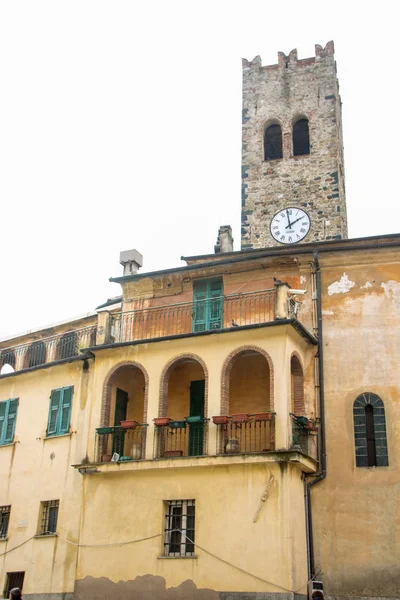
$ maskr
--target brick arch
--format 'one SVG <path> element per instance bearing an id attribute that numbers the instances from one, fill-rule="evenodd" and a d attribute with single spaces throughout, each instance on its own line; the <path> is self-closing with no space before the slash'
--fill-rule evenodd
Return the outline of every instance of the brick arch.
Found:
<path id="1" fill-rule="evenodd" d="M 304 415 L 305 410 L 304 395 L 304 368 L 299 354 L 295 350 L 290 357 L 291 386 L 291 409 L 294 414 L 298 416 Z"/>
<path id="2" fill-rule="evenodd" d="M 159 417 L 167 416 L 168 402 L 168 388 L 169 378 L 171 373 L 177 364 L 183 360 L 190 360 L 198 362 L 202 367 L 205 381 L 204 404 L 204 417 L 207 417 L 208 411 L 208 369 L 203 359 L 197 355 L 189 353 L 184 353 L 186 354 L 179 355 L 170 360 L 164 367 L 161 375 L 160 384 L 159 413 Z"/>
<path id="3" fill-rule="evenodd" d="M 148 401 L 148 396 L 149 378 L 146 369 L 139 363 L 135 361 L 123 361 L 113 366 L 111 370 L 108 373 L 104 381 L 103 390 L 101 412 L 101 417 L 100 419 L 102 427 L 109 425 L 110 421 L 111 399 L 111 395 L 113 380 L 114 376 L 121 367 L 130 367 L 139 369 L 143 374 L 145 382 L 144 402 L 143 419 L 143 423 L 146 423 L 147 419 Z"/>
<path id="4" fill-rule="evenodd" d="M 248 352 L 256 352 L 262 355 L 267 361 L 269 369 L 269 374 L 270 410 L 274 411 L 274 372 L 272 359 L 265 350 L 257 346 L 242 346 L 231 352 L 225 360 L 222 368 L 221 379 L 221 415 L 229 415 L 230 373 L 231 369 L 237 357 L 241 354 Z"/>

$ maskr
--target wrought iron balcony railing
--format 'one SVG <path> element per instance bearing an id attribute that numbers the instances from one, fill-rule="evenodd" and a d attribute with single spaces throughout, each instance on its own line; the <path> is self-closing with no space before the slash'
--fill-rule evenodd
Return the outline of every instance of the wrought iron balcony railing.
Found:
<path id="1" fill-rule="evenodd" d="M 96 429 L 95 452 L 95 462 L 110 462 L 112 459 L 119 462 L 137 460 L 144 458 L 145 454 L 145 448 L 147 424 L 138 424 L 130 428 L 124 428 L 119 426 L 109 427 L 101 427 Z"/>
<path id="2" fill-rule="evenodd" d="M 153 454 L 154 458 L 199 456 L 207 454 L 208 440 L 208 419 L 204 419 L 200 417 L 195 417 L 191 423 L 186 420 L 173 421 L 166 418 L 165 421 L 171 421 L 165 425 L 156 425 L 154 439 L 154 449 Z"/>
<path id="3" fill-rule="evenodd" d="M 302 425 L 293 420 L 292 427 L 292 449 L 298 449 L 304 454 L 318 461 L 318 429 L 307 429 Z"/>
<path id="4" fill-rule="evenodd" d="M 110 315 L 110 321 L 111 343 L 115 343 L 210 331 L 231 329 L 237 327 L 267 323 L 275 320 L 276 288 L 255 292 L 223 296 L 192 302 L 146 308 L 126 312 L 122 312 Z M 292 302 L 288 304 L 288 316 L 295 316 L 296 305 Z"/>
<path id="5" fill-rule="evenodd" d="M 216 453 L 220 454 L 256 453 L 273 451 L 275 448 L 275 413 L 259 413 L 254 415 L 240 414 L 229 416 L 221 416 L 213 417 L 213 421 L 217 426 L 217 444 Z"/>
<path id="6" fill-rule="evenodd" d="M 60 334 L 35 340 L 35 341 L 14 346 L 0 349 L 0 368 L 7 364 L 13 369 L 17 371 L 27 368 L 35 367 L 40 365 L 78 356 L 81 348 L 89 347 L 95 344 L 96 336 L 96 326 L 91 326 Z"/>

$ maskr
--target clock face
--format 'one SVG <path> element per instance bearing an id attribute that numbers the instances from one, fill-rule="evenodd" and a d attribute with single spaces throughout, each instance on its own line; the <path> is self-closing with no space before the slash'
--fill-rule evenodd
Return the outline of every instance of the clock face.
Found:
<path id="1" fill-rule="evenodd" d="M 290 207 L 280 210 L 273 218 L 270 227 L 271 233 L 275 240 L 283 244 L 293 244 L 298 242 L 305 238 L 309 231 L 311 223 L 308 214 L 303 210 L 297 207 Z"/>

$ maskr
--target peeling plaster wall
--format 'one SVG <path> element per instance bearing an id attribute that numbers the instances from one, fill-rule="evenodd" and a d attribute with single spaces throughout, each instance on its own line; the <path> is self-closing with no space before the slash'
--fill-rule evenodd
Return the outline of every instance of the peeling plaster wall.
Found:
<path id="1" fill-rule="evenodd" d="M 400 262 L 397 251 L 380 251 L 322 257 L 322 293 L 326 419 L 327 427 L 327 478 L 312 490 L 316 567 L 323 572 L 323 579 L 328 596 L 343 597 L 347 595 L 400 598 L 400 570 L 399 563 L 400 531 L 399 475 L 400 437 L 400 335 Z M 359 394 L 367 391 L 375 393 L 383 400 L 385 408 L 389 463 L 388 467 L 357 468 L 355 464 L 355 448 L 352 410 L 354 401 Z"/>

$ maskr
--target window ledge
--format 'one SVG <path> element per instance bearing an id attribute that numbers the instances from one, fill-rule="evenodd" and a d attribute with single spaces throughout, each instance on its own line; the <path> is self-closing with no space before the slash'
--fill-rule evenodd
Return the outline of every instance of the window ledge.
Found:
<path id="1" fill-rule="evenodd" d="M 14 441 L 9 443 L 4 444 L 0 444 L 0 448 L 4 447 L 8 447 L 13 446 L 18 442 Z"/>
<path id="2" fill-rule="evenodd" d="M 44 441 L 66 437 L 71 437 L 74 432 L 69 432 L 69 433 L 49 435 L 43 436 L 42 438 L 38 438 L 41 439 Z"/>
<path id="3" fill-rule="evenodd" d="M 198 555 L 195 555 L 191 556 L 159 556 L 158 559 L 165 559 L 169 560 L 170 559 L 174 560 L 179 559 L 198 559 Z"/>
<path id="4" fill-rule="evenodd" d="M 48 534 L 36 534 L 34 537 L 34 539 L 40 539 L 53 538 L 58 537 L 58 534 L 56 533 L 50 533 Z"/>
<path id="5" fill-rule="evenodd" d="M 2 542 L 6 542 L 8 541 L 8 537 L 0 537 L 0 543 Z"/>

